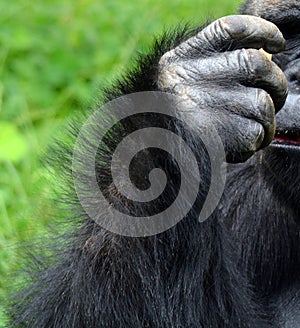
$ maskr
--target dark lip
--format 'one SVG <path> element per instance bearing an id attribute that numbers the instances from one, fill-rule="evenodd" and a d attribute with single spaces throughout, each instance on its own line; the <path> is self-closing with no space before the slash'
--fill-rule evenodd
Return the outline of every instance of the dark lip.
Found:
<path id="1" fill-rule="evenodd" d="M 284 139 L 274 138 L 272 142 L 273 144 L 284 145 L 289 146 L 300 147 L 300 141 L 296 141 L 287 139 Z"/>
<path id="2" fill-rule="evenodd" d="M 269 146 L 271 148 L 279 150 L 282 150 L 299 154 L 300 152 L 300 144 L 298 145 L 288 143 L 284 143 L 278 142 L 275 140 L 273 140 Z"/>
<path id="3" fill-rule="evenodd" d="M 296 147 L 300 147 L 300 130 L 298 129 L 278 129 L 276 132 L 272 143 L 276 145 L 289 146 Z"/>
<path id="4" fill-rule="evenodd" d="M 285 150 L 285 151 L 289 151 L 300 152 L 300 142 L 289 141 L 285 140 L 279 140 L 275 138 L 274 138 L 269 146 L 275 148 Z"/>
<path id="5" fill-rule="evenodd" d="M 273 145 L 285 147 L 289 147 L 298 148 L 300 147 L 300 143 L 285 142 L 276 140 L 277 139 L 273 139 L 272 143 L 271 144 Z"/>

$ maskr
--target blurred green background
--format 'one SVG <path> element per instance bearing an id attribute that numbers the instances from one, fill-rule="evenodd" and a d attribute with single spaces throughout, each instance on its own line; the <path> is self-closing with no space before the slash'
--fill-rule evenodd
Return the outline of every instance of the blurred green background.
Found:
<path id="1" fill-rule="evenodd" d="M 31 241 L 42 237 L 47 231 L 47 224 L 51 218 L 44 215 L 47 204 L 46 200 L 51 190 L 51 184 L 45 167 L 40 160 L 48 146 L 64 127 L 68 118 L 77 112 L 93 106 L 102 86 L 107 85 L 114 76 L 130 65 L 130 61 L 137 50 L 146 51 L 153 37 L 164 29 L 180 22 L 191 21 L 196 25 L 208 18 L 215 18 L 236 12 L 239 0 L 171 0 L 167 2 L 144 0 L 137 1 L 123 0 L 107 1 L 97 0 L 0 0 L 0 327 L 5 327 L 4 303 L 21 261 L 20 245 L 27 240 Z"/>

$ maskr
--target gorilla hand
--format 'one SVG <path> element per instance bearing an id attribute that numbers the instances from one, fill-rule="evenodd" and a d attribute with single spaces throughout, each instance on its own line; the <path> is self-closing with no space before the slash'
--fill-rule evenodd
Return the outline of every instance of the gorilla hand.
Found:
<path id="1" fill-rule="evenodd" d="M 245 161 L 258 150 L 266 146 L 272 141 L 275 131 L 275 114 L 284 104 L 287 94 L 287 82 L 283 73 L 276 64 L 269 60 L 265 54 L 257 49 L 263 48 L 270 53 L 276 53 L 284 50 L 285 41 L 281 33 L 275 25 L 263 19 L 257 17 L 244 15 L 237 15 L 224 17 L 213 22 L 196 35 L 163 55 L 159 63 L 158 85 L 160 90 L 173 93 L 179 97 L 180 102 L 184 104 L 186 114 L 195 126 L 196 131 L 201 137 L 201 126 L 213 123 L 217 129 L 224 144 L 227 162 L 236 162 Z"/>

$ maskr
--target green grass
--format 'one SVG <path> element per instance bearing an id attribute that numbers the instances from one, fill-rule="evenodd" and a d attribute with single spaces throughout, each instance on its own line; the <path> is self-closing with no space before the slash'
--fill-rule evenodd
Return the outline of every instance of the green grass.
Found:
<path id="1" fill-rule="evenodd" d="M 2 305 L 10 290 L 9 286 L 14 280 L 16 271 L 21 261 L 18 245 L 22 242 L 35 239 L 46 234 L 46 226 L 51 218 L 46 216 L 47 198 L 51 188 L 45 167 L 39 161 L 47 146 L 72 114 L 94 104 L 101 87 L 109 82 L 116 74 L 129 65 L 136 50 L 143 51 L 151 44 L 152 36 L 179 22 L 191 21 L 196 24 L 202 22 L 208 17 L 217 17 L 235 12 L 239 0 L 171 0 L 167 2 L 145 0 L 132 2 L 128 0 L 107 1 L 81 0 L 46 0 L 42 1 L 20 0 L 0 0 L 0 198 L 0 327 L 4 327 L 5 321 Z"/>

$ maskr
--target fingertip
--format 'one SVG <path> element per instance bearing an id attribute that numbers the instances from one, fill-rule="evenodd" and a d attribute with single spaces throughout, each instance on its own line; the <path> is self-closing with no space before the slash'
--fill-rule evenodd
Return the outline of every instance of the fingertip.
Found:
<path id="1" fill-rule="evenodd" d="M 266 51 L 272 54 L 278 53 L 284 51 L 285 49 L 286 44 L 286 40 L 284 39 L 283 35 L 279 29 L 274 25 L 274 28 L 276 28 L 276 33 L 275 31 L 274 36 L 269 39 L 268 40 L 265 45 L 264 48 Z"/>

